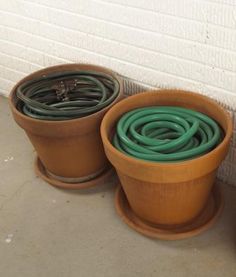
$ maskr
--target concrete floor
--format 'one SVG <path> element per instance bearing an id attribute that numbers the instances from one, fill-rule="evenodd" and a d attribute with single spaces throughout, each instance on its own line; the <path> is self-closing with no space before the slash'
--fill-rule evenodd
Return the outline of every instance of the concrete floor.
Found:
<path id="1" fill-rule="evenodd" d="M 0 97 L 0 125 L 1 129 L 0 140 L 0 276 L 7 277 L 19 276 L 30 277 L 90 277 L 119 277 L 145 276 L 176 277 L 197 277 L 202 276 L 227 277 L 236 276 L 236 189 L 228 186 L 222 186 L 225 192 L 226 204 L 225 210 L 218 223 L 206 233 L 190 239 L 172 242 L 149 239 L 133 231 L 120 220 L 115 211 L 113 203 L 115 184 L 106 184 L 102 187 L 81 192 L 73 192 L 60 190 L 50 186 L 35 176 L 33 170 L 33 162 L 35 154 L 23 131 L 14 123 L 9 110 L 6 99 Z"/>

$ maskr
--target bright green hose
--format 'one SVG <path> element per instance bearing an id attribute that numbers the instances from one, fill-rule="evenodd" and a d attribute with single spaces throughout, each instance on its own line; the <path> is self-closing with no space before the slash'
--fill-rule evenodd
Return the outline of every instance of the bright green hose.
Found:
<path id="1" fill-rule="evenodd" d="M 113 102 L 119 94 L 119 82 L 113 77 L 104 73 L 92 71 L 64 71 L 49 74 L 42 77 L 26 81 L 17 88 L 17 96 L 19 100 L 17 103 L 17 109 L 26 115 L 33 118 L 44 120 L 51 120 L 55 121 L 60 120 L 65 120 L 82 117 L 92 114 L 104 108 Z"/>
<path id="2" fill-rule="evenodd" d="M 216 122 L 206 115 L 186 108 L 167 106 L 155 106 L 151 107 L 139 108 L 131 111 L 123 115 L 118 122 L 115 134 L 113 140 L 113 145 L 119 150 L 125 154 L 144 160 L 160 162 L 168 162 L 181 161 L 191 159 L 207 153 L 216 147 L 222 141 L 222 130 Z"/>

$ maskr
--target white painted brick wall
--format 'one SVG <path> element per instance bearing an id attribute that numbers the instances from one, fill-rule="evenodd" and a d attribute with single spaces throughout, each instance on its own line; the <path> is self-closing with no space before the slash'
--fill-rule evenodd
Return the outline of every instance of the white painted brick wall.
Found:
<path id="1" fill-rule="evenodd" d="M 181 88 L 204 93 L 218 100 L 234 112 L 236 108 L 236 0 L 110 0 L 0 0 L 0 94 L 8 95 L 10 90 L 14 83 L 27 74 L 35 70 L 51 65 L 70 62 L 85 62 L 99 64 L 113 69 L 123 75 L 127 76 L 127 93 L 131 94 L 141 89 L 143 85 L 162 88 Z M 224 175 L 233 176 L 233 171 L 229 167 L 223 167 L 222 171 L 232 172 Z M 232 166 L 235 157 L 232 153 L 227 163 Z M 234 143 L 231 150 L 234 151 Z"/>
<path id="2" fill-rule="evenodd" d="M 214 96 L 228 104 L 236 104 L 235 94 L 236 86 L 236 0 L 201 1 L 193 0 L 109 0 L 0 0 L 0 62 L 1 66 L 0 77 L 0 92 L 7 95 L 11 87 L 18 79 L 32 71 L 42 67 L 59 63 L 80 61 L 100 64 L 110 67 L 124 75 L 145 84 L 160 87 L 176 87 L 199 91 Z"/>

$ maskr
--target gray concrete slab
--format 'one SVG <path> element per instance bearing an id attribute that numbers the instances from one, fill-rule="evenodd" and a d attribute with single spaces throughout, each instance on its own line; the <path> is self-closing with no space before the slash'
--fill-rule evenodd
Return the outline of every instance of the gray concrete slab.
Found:
<path id="1" fill-rule="evenodd" d="M 120 220 L 115 211 L 113 203 L 115 185 L 111 183 L 95 189 L 87 190 L 83 192 L 72 192 L 60 190 L 50 186 L 35 176 L 33 170 L 34 152 L 23 131 L 14 123 L 9 111 L 6 99 L 0 98 L 0 203 L 0 276 L 5 277 L 21 276 L 28 277 L 83 277 L 87 276 L 104 277 L 131 277 L 135 276 L 188 277 L 210 276 L 219 277 L 232 277 L 236 275 L 236 188 L 222 185 L 225 194 L 226 206 L 223 214 L 218 222 L 213 228 L 201 235 L 190 239 L 172 242 L 149 239 L 133 231 Z"/>

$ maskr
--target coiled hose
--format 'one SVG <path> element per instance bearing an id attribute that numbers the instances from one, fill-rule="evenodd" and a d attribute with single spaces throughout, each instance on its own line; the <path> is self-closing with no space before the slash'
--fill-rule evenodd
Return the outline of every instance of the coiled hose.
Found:
<path id="1" fill-rule="evenodd" d="M 19 100 L 17 103 L 17 109 L 27 116 L 37 119 L 46 120 L 65 120 L 82 117 L 92 114 L 104 108 L 113 102 L 118 95 L 119 91 L 119 82 L 113 77 L 105 73 L 90 71 L 64 71 L 49 74 L 42 77 L 30 80 L 23 83 L 17 88 L 16 94 Z"/>
<path id="2" fill-rule="evenodd" d="M 113 144 L 117 149 L 126 154 L 142 160 L 161 162 L 171 162 L 192 159 L 209 152 L 221 142 L 223 133 L 218 124 L 208 116 L 199 112 L 184 108 L 169 106 L 156 106 L 152 107 L 139 108 L 131 111 L 123 115 L 118 122 L 115 134 L 113 138 Z"/>

